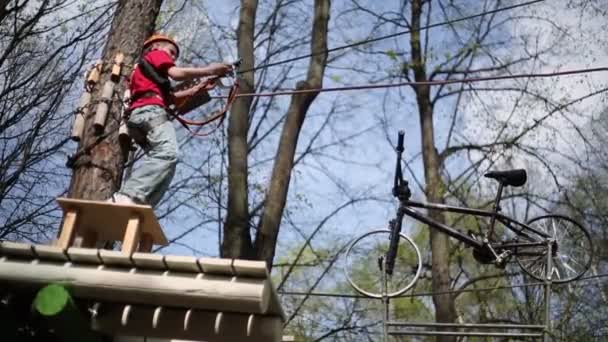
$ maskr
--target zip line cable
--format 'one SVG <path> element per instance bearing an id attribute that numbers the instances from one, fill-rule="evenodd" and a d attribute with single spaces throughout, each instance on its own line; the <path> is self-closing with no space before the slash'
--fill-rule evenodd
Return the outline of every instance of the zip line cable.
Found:
<path id="1" fill-rule="evenodd" d="M 259 70 L 312 57 L 320 54 L 329 53 L 348 48 L 367 44 L 411 33 L 413 30 L 407 30 L 383 36 L 372 38 L 349 44 L 309 54 L 283 60 L 254 67 L 250 69 L 239 71 L 239 74 Z M 456 23 L 488 15 L 510 10 L 521 7 L 529 6 L 538 3 L 546 1 L 544 0 L 535 0 L 526 2 L 482 12 L 472 15 L 455 19 L 422 26 L 417 30 L 420 31 L 432 28 Z"/>
<path id="2" fill-rule="evenodd" d="M 441 85 L 459 83 L 463 83 L 480 82 L 494 80 L 498 80 L 528 78 L 540 78 L 579 74 L 608 71 L 608 67 L 602 67 L 598 68 L 578 69 L 549 73 L 515 74 L 500 76 L 493 76 L 472 78 L 454 79 L 433 81 L 417 82 L 403 82 L 388 84 L 371 84 L 356 86 L 350 86 L 326 88 L 291 90 L 266 93 L 249 93 L 237 94 L 236 97 L 266 97 L 297 94 L 320 92 L 328 92 L 358 90 L 371 89 L 388 88 L 405 86 L 428 85 Z M 72 167 L 79 157 L 90 152 L 93 148 L 110 135 L 114 133 L 119 128 L 117 127 L 113 130 L 105 133 L 96 138 L 92 143 L 87 146 L 79 148 L 74 154 L 68 156 L 68 161 L 66 166 Z M 229 96 L 212 96 L 211 99 L 227 99 Z M 545 0 L 536 0 L 540 2 Z"/>
<path id="3" fill-rule="evenodd" d="M 557 72 L 545 73 L 513 74 L 509 75 L 480 77 L 457 79 L 422 81 L 424 82 L 410 81 L 394 83 L 374 84 L 358 85 L 338 87 L 307 89 L 297 89 L 273 92 L 261 93 L 244 93 L 235 95 L 238 97 L 267 97 L 308 93 L 346 91 L 371 89 L 388 88 L 406 86 L 429 85 L 443 85 L 459 83 L 463 83 L 482 82 L 496 80 L 516 79 L 527 78 L 543 78 L 560 76 L 608 71 L 608 67 L 597 67 L 599 68 L 576 69 Z M 214 96 L 210 98 L 227 98 L 227 96 Z"/>
<path id="4" fill-rule="evenodd" d="M 545 285 L 545 282 L 533 282 L 531 283 L 527 283 L 516 285 L 508 285 L 502 286 L 471 289 L 467 289 L 433 292 L 425 292 L 409 294 L 403 294 L 393 298 L 402 298 L 425 297 L 436 295 L 453 294 L 457 294 L 469 292 L 483 292 L 504 289 L 508 289 L 539 286 Z M 308 293 L 306 292 L 284 291 L 279 291 L 279 294 L 283 295 L 296 296 L 330 297 L 343 298 L 361 298 L 376 299 L 374 298 L 359 294 L 343 294 L 337 293 L 315 292 Z M 606 274 L 600 274 L 591 276 L 583 277 L 573 281 L 572 283 L 576 283 L 593 279 L 608 277 L 608 273 Z M 584 287 L 591 286 L 591 285 L 588 284 Z"/>

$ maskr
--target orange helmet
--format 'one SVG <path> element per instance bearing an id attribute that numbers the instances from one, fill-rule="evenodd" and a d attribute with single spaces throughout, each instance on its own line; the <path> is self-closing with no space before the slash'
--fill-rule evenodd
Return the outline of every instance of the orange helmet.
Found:
<path id="1" fill-rule="evenodd" d="M 167 35 L 156 33 L 158 34 L 154 34 L 147 39 L 144 43 L 143 47 L 146 48 L 153 43 L 158 42 L 168 42 L 172 44 L 176 48 L 177 56 L 179 56 L 180 50 L 179 52 L 179 47 L 177 43 L 174 39 Z"/>

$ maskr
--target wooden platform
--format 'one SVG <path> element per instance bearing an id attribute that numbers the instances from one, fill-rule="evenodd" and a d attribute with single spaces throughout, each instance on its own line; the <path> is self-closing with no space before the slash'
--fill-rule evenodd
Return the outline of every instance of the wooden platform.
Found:
<path id="1" fill-rule="evenodd" d="M 64 212 L 64 222 L 58 244 L 63 249 L 72 246 L 75 235 L 83 236 L 83 247 L 94 247 L 96 241 L 123 241 L 123 251 L 131 255 L 140 244 L 140 250 L 151 249 L 152 244 L 157 245 L 167 245 L 168 242 L 151 206 L 143 205 L 134 205 L 66 198 L 58 198 L 57 200 Z"/>

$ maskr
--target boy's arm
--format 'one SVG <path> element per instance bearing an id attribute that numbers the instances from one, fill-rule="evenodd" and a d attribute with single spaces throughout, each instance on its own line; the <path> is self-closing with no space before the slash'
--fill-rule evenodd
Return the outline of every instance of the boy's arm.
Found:
<path id="1" fill-rule="evenodd" d="M 179 81 L 208 76 L 222 76 L 229 72 L 232 68 L 232 66 L 227 64 L 219 63 L 212 63 L 204 67 L 180 67 L 174 66 L 168 69 L 168 75 L 174 80 Z"/>
<path id="2" fill-rule="evenodd" d="M 173 95 L 176 98 L 181 98 L 193 96 L 207 91 L 208 90 L 212 89 L 216 86 L 215 82 L 201 82 L 195 85 L 195 86 L 174 92 Z"/>

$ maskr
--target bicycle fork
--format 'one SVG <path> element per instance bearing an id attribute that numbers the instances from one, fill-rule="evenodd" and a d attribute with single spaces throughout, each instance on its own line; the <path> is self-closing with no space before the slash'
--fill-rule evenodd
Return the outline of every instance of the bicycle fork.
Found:
<path id="1" fill-rule="evenodd" d="M 399 240 L 399 236 L 401 232 L 402 226 L 402 222 L 405 212 L 400 204 L 396 217 L 389 222 L 390 233 L 389 238 L 389 247 L 387 251 L 385 256 L 386 260 L 380 261 L 379 259 L 379 265 L 382 270 L 389 276 L 391 276 L 393 272 L 397 255 L 397 252 Z"/>

